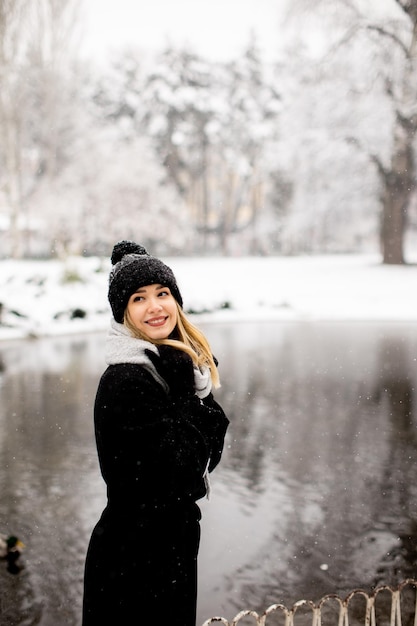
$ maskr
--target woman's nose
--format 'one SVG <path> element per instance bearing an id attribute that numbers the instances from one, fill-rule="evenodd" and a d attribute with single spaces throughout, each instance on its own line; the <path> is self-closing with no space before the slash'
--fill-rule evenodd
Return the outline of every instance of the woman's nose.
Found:
<path id="1" fill-rule="evenodd" d="M 158 299 L 159 298 L 151 298 L 149 302 L 149 310 L 154 311 L 158 311 L 162 310 L 162 308 L 161 304 Z"/>

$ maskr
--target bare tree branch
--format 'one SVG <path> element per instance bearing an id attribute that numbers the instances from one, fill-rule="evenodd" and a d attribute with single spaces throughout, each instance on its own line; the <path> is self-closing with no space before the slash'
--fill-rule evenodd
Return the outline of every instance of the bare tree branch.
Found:
<path id="1" fill-rule="evenodd" d="M 411 58 L 408 49 L 398 36 L 391 32 L 386 30 L 382 27 L 378 25 L 370 24 L 365 27 L 367 28 L 365 29 L 375 31 L 379 34 L 392 40 L 400 47 L 404 54 L 407 59 Z"/>
<path id="2" fill-rule="evenodd" d="M 336 41 L 326 52 L 325 57 L 331 58 L 336 52 L 342 48 L 352 40 L 357 33 L 359 29 L 358 25 L 353 24 L 352 26 L 348 28 L 341 38 Z"/>
<path id="3" fill-rule="evenodd" d="M 412 21 L 413 25 L 417 25 L 417 4 L 416 0 L 395 0 L 398 6 L 409 16 Z"/>
<path id="4" fill-rule="evenodd" d="M 380 158 L 376 154 L 372 153 L 369 156 L 370 160 L 375 164 L 378 172 L 383 181 L 384 180 L 385 180 L 389 174 L 389 172 L 384 166 Z"/>
<path id="5" fill-rule="evenodd" d="M 369 158 L 376 166 L 379 174 L 383 179 L 387 177 L 388 171 L 384 166 L 381 159 L 374 153 L 369 153 L 365 148 L 358 138 L 353 136 L 347 136 L 345 139 L 346 142 L 358 148 L 362 152 L 368 155 Z"/>
<path id="6" fill-rule="evenodd" d="M 396 116 L 397 120 L 400 125 L 407 133 L 414 134 L 417 130 L 417 114 L 409 115 L 403 115 L 400 111 L 396 110 Z"/>

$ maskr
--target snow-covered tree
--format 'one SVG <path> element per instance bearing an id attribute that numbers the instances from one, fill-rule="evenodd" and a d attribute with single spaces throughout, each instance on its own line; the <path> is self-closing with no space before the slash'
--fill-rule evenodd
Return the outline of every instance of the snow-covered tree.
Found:
<path id="1" fill-rule="evenodd" d="M 71 89 L 75 83 L 69 80 L 73 65 L 71 50 L 75 43 L 78 0 L 0 0 L 0 69 L 1 79 L 0 102 L 0 131 L 2 138 L 0 146 L 0 182 L 3 192 L 3 200 L 10 219 L 11 252 L 14 257 L 23 254 L 22 230 L 22 219 L 28 216 L 30 197 L 43 177 L 54 178 L 69 159 L 74 129 L 72 110 L 74 98 Z"/>
<path id="2" fill-rule="evenodd" d="M 156 66 L 146 79 L 143 93 L 145 108 L 143 119 L 145 130 L 154 141 L 157 156 L 166 169 L 167 179 L 173 182 L 180 195 L 186 201 L 193 226 L 205 236 L 209 217 L 209 171 L 208 167 L 209 147 L 208 126 L 214 115 L 213 107 L 212 74 L 210 64 L 192 52 L 169 48 L 161 54 Z"/>
<path id="3" fill-rule="evenodd" d="M 225 65 L 222 72 L 222 86 L 223 103 L 215 118 L 211 137 L 216 167 L 213 171 L 217 182 L 220 207 L 217 214 L 216 227 L 220 235 L 221 248 L 226 252 L 229 238 L 239 239 L 239 233 L 248 233 L 245 250 L 244 240 L 240 242 L 240 253 L 264 253 L 267 247 L 263 240 L 267 237 L 264 225 L 269 224 L 268 217 L 271 208 L 268 204 L 268 194 L 273 167 L 268 157 L 276 147 L 280 137 L 279 117 L 281 108 L 281 97 L 277 88 L 266 78 L 263 64 L 255 41 L 251 41 L 244 54 L 235 61 Z"/>
<path id="4" fill-rule="evenodd" d="M 141 123 L 146 111 L 143 95 L 143 87 L 145 76 L 140 55 L 126 50 L 102 74 L 92 80 L 90 86 L 90 104 L 86 102 L 91 116 L 89 133 L 94 135 L 97 149 L 92 160 L 98 170 L 95 184 L 92 178 L 85 184 L 87 199 L 84 203 L 90 207 L 88 211 L 96 214 L 95 221 L 106 224 L 106 229 L 99 231 L 93 248 L 103 248 L 103 243 L 118 237 L 133 237 L 133 232 L 144 245 L 148 244 L 154 253 L 175 254 L 180 251 L 191 252 L 192 228 L 184 203 L 173 183 L 166 175 L 163 166 Z M 84 173 L 92 168 L 85 162 Z M 87 248 L 91 249 L 91 238 Z"/>
<path id="5" fill-rule="evenodd" d="M 148 141 L 136 136 L 130 141 L 123 140 L 112 129 L 90 126 L 88 131 L 89 145 L 52 181 L 44 182 L 38 189 L 34 198 L 42 203 L 42 213 L 47 222 L 51 248 L 56 255 L 79 254 L 107 256 L 116 240 L 125 238 L 137 240 L 155 254 L 173 254 L 187 251 L 192 239 L 185 209 L 174 188 L 165 183 L 163 170 L 157 162 Z"/>
<path id="6" fill-rule="evenodd" d="M 276 140 L 279 97 L 274 88 L 268 84 L 262 72 L 262 63 L 253 42 L 242 59 L 229 63 L 210 63 L 188 50 L 169 49 L 164 52 L 157 67 L 150 75 L 144 91 L 144 98 L 147 108 L 144 120 L 149 133 L 156 143 L 158 156 L 164 164 L 168 175 L 186 202 L 196 230 L 200 235 L 202 249 L 219 249 L 224 253 L 228 253 L 232 238 L 251 229 L 250 246 L 244 252 L 256 251 L 260 244 L 256 226 L 265 204 L 265 181 L 267 170 L 264 156 L 267 144 Z"/>
<path id="7" fill-rule="evenodd" d="M 317 235 L 317 225 L 322 230 L 330 217 L 330 232 L 336 233 L 331 222 L 341 207 L 349 230 L 356 223 L 359 238 L 372 243 L 372 221 L 376 225 L 374 238 L 379 239 L 384 263 L 400 263 L 404 261 L 404 241 L 408 216 L 415 202 L 416 186 L 415 155 L 417 62 L 417 0 L 381 0 L 379 4 L 358 0 L 317 1 L 299 0 L 292 3 L 292 21 L 297 32 L 295 38 L 310 47 L 303 60 L 308 84 L 303 96 L 311 108 L 303 123 L 304 142 L 300 143 L 299 159 L 313 159 L 310 183 L 312 210 L 324 219 L 311 221 L 313 240 Z M 333 195 L 329 192 L 337 179 L 344 182 L 344 194 Z M 293 220 L 291 232 L 300 234 L 301 221 Z M 309 202 L 305 192 L 294 202 Z M 320 204 L 317 186 L 323 191 Z M 339 211 L 339 225 L 345 223 Z M 349 147 L 341 148 L 344 141 Z"/>
<path id="8" fill-rule="evenodd" d="M 18 255 L 20 244 L 18 235 L 22 210 L 22 181 L 23 141 L 22 137 L 25 112 L 25 90 L 24 73 L 22 69 L 24 61 L 25 47 L 22 43 L 22 35 L 27 29 L 27 24 L 25 18 L 29 3 L 28 0 L 0 0 L 0 138 L 0 177 L 1 203 L 7 207 L 7 215 L 9 219 L 12 242 L 12 252 L 14 256 Z"/>

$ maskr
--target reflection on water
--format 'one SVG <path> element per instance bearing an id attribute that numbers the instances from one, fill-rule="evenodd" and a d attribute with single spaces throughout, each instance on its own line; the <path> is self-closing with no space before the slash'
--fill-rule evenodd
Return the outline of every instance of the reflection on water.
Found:
<path id="1" fill-rule="evenodd" d="M 198 624 L 219 613 L 230 619 L 242 608 L 261 610 L 273 602 L 291 603 L 303 597 L 314 600 L 329 592 L 345 593 L 358 586 L 368 589 L 377 584 L 392 583 L 415 574 L 417 527 L 416 473 L 417 467 L 415 398 L 417 354 L 417 325 L 264 323 L 208 326 L 206 330 L 220 364 L 222 387 L 217 394 L 231 421 L 223 461 L 213 477 L 212 500 L 200 502 L 203 510 Z M 84 555 L 89 536 L 104 503 L 104 487 L 99 475 L 93 436 L 92 409 L 97 382 L 103 368 L 103 335 L 0 345 L 0 532 L 16 532 L 27 545 L 24 557 L 26 569 L 15 578 L 0 567 L 0 624 L 79 625 Z"/>
<path id="2" fill-rule="evenodd" d="M 301 598 L 317 599 L 329 592 L 345 593 L 358 586 L 369 588 L 378 583 L 391 583 L 416 573 L 416 466 L 414 393 L 416 386 L 417 326 L 321 324 L 264 325 L 218 330 L 216 345 L 223 375 L 222 399 L 232 420 L 228 449 L 221 467 L 212 503 L 205 507 L 202 554 L 210 562 L 209 575 L 200 582 L 205 593 L 199 596 L 203 616 L 214 613 L 231 617 L 241 608 L 263 609 L 274 602 L 289 604 Z"/>
<path id="3" fill-rule="evenodd" d="M 86 538 L 95 515 L 100 494 L 94 450 L 91 410 L 100 364 L 102 337 L 77 340 L 65 339 L 18 343 L 0 349 L 4 366 L 0 381 L 0 486 L 1 490 L 0 531 L 17 534 L 27 546 L 23 556 L 25 570 L 17 577 L 9 576 L 2 567 L 0 573 L 1 604 L 0 623 L 9 626 L 17 624 L 74 625 L 79 623 L 82 571 Z"/>

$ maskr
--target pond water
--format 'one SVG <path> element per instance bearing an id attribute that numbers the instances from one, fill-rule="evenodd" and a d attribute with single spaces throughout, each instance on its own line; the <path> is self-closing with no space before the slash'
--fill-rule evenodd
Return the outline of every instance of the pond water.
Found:
<path id="1" fill-rule="evenodd" d="M 212 499 L 200 501 L 203 517 L 199 569 L 198 624 L 217 614 L 230 620 L 243 607 L 263 611 L 268 605 L 279 601 L 289 606 L 301 598 L 316 600 L 328 593 L 345 594 L 358 586 L 368 590 L 379 584 L 394 584 L 417 573 L 417 449 L 415 396 L 417 373 L 417 325 L 360 323 L 264 323 L 210 324 L 204 327 L 219 361 L 222 385 L 216 396 L 231 420 L 222 463 L 212 476 Z M 23 555 L 24 570 L 16 577 L 7 572 L 5 563 L 0 560 L 0 625 L 80 626 L 84 556 L 90 533 L 105 503 L 105 491 L 98 467 L 93 434 L 92 409 L 98 380 L 104 368 L 104 334 L 0 343 L 0 533 L 18 534 L 26 545 Z"/>

